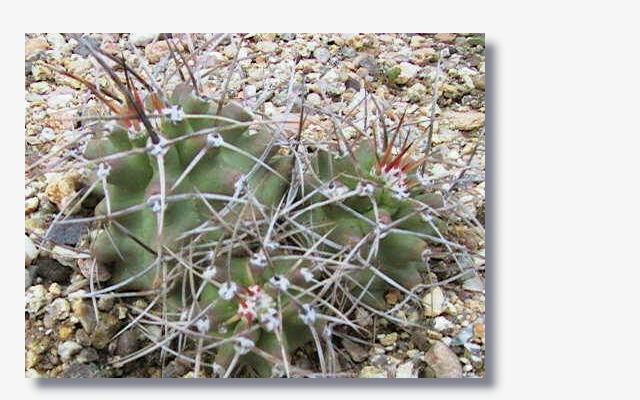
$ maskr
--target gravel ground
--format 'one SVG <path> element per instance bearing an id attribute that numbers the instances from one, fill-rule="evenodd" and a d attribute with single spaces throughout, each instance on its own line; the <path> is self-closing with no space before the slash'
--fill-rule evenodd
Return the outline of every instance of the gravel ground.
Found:
<path id="1" fill-rule="evenodd" d="M 479 34 L 255 34 L 245 39 L 239 52 L 241 74 L 235 74 L 230 83 L 230 97 L 256 106 L 268 116 L 286 115 L 295 99 L 288 96 L 292 72 L 304 74 L 307 104 L 344 113 L 359 101 L 362 86 L 389 107 L 385 115 L 396 123 L 405 111 L 416 136 L 428 130 L 436 79 L 438 92 L 432 154 L 443 161 L 429 167 L 435 181 L 456 178 L 461 166 L 470 165 L 452 193 L 459 204 L 460 224 L 453 227 L 458 240 L 474 252 L 464 261 L 478 272 L 463 282 L 449 282 L 423 293 L 424 311 L 399 306 L 398 314 L 413 322 L 429 324 L 430 330 L 410 330 L 363 314 L 361 324 L 376 330 L 375 342 L 369 343 L 345 336 L 339 338 L 348 375 L 364 377 L 484 377 L 484 229 L 471 229 L 464 219 L 476 219 L 484 226 L 484 36 Z M 193 373 L 188 367 L 172 361 L 164 370 L 157 354 L 124 366 L 117 366 L 118 359 L 143 345 L 132 331 L 110 340 L 128 321 L 127 305 L 145 306 L 145 300 L 102 299 L 94 304 L 73 295 L 91 290 L 82 272 L 85 263 L 81 252 L 88 226 L 54 227 L 48 234 L 56 246 L 41 246 L 42 238 L 55 215 L 82 182 L 84 171 L 62 157 L 68 150 L 60 151 L 86 133 L 82 117 L 99 114 L 104 111 L 90 91 L 80 83 L 53 72 L 52 68 L 64 69 L 93 83 L 104 78 L 93 61 L 75 41 L 59 34 L 26 34 L 25 39 L 25 164 L 27 169 L 25 191 L 25 368 L 27 377 L 190 377 Z M 108 53 L 122 55 L 135 67 L 141 67 L 135 52 L 149 60 L 147 67 L 155 76 L 168 77 L 166 87 L 176 83 L 179 77 L 171 72 L 167 42 L 151 34 L 89 34 L 88 39 Z M 234 35 L 197 61 L 210 72 L 203 92 L 216 90 L 225 79 L 225 66 L 235 57 L 239 35 Z M 194 51 L 213 35 L 172 35 L 181 50 Z M 317 139 L 326 133 L 328 121 L 316 116 L 307 123 L 304 134 Z M 400 294 L 391 292 L 385 300 L 392 305 L 402 301 Z M 89 214 L 90 210 L 72 210 Z"/>

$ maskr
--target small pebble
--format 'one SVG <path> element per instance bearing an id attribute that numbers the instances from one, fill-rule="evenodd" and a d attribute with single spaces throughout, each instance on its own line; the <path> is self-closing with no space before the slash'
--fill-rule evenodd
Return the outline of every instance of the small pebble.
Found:
<path id="1" fill-rule="evenodd" d="M 80 298 L 74 298 L 71 303 L 73 314 L 80 322 L 82 326 L 87 333 L 92 333 L 96 325 L 96 321 L 94 311 L 91 306 L 88 305 L 86 301 Z"/>
<path id="2" fill-rule="evenodd" d="M 400 74 L 395 78 L 394 83 L 401 85 L 406 83 L 417 75 L 421 68 L 419 66 L 406 62 L 402 62 L 399 66 L 400 70 Z"/>
<path id="3" fill-rule="evenodd" d="M 260 51 L 264 52 L 265 53 L 272 53 L 276 51 L 278 47 L 276 43 L 268 41 L 261 41 L 256 44 L 256 48 Z"/>
<path id="4" fill-rule="evenodd" d="M 389 376 L 388 375 L 387 371 L 381 368 L 372 366 L 365 366 L 361 371 L 359 375 L 360 378 L 386 378 Z"/>
<path id="5" fill-rule="evenodd" d="M 30 270 L 25 268 L 25 290 L 29 287 L 30 287 L 32 283 L 32 279 L 31 275 Z"/>
<path id="6" fill-rule="evenodd" d="M 395 344 L 399 335 L 395 332 L 392 332 L 394 333 L 379 336 L 379 340 L 382 345 L 385 346 L 391 346 Z"/>
<path id="7" fill-rule="evenodd" d="M 74 341 L 67 341 L 58 345 L 58 354 L 62 361 L 69 361 L 76 354 L 82 350 L 82 346 Z"/>
<path id="8" fill-rule="evenodd" d="M 29 39 L 25 41 L 25 56 L 28 56 L 40 51 L 46 50 L 49 46 L 49 44 L 45 38 L 40 36 L 38 37 Z"/>
<path id="9" fill-rule="evenodd" d="M 121 356 L 125 356 L 132 353 L 138 349 L 138 340 L 135 331 L 131 330 L 127 330 L 120 335 L 117 340 L 117 345 L 115 353 Z"/>
<path id="10" fill-rule="evenodd" d="M 463 289 L 474 292 L 484 292 L 484 283 L 480 277 L 478 276 L 474 276 L 474 277 L 463 282 Z"/>
<path id="11" fill-rule="evenodd" d="M 39 259 L 36 265 L 35 275 L 47 281 L 56 282 L 62 284 L 69 284 L 71 275 L 73 273 L 73 269 L 63 265 L 58 261 L 51 259 Z"/>
<path id="12" fill-rule="evenodd" d="M 281 38 L 286 41 L 290 41 L 295 39 L 296 38 L 296 34 L 294 33 L 283 33 L 279 34 L 280 37 Z"/>
<path id="13" fill-rule="evenodd" d="M 402 364 L 401 364 L 397 367 L 395 377 L 398 378 L 414 378 L 416 377 L 413 372 L 414 367 L 413 362 L 409 361 Z"/>
<path id="14" fill-rule="evenodd" d="M 129 40 L 132 44 L 136 46 L 141 47 L 145 46 L 153 41 L 158 35 L 158 33 L 131 33 L 129 36 Z"/>
<path id="15" fill-rule="evenodd" d="M 74 364 L 70 365 L 66 368 L 62 374 L 62 377 L 67 378 L 105 378 L 111 376 L 105 371 L 101 370 L 98 366 L 93 363 L 87 364 Z"/>
<path id="16" fill-rule="evenodd" d="M 93 362 L 98 360 L 99 356 L 95 348 L 89 347 L 90 348 L 85 348 L 80 351 L 76 358 L 76 362 L 81 363 L 88 363 Z"/>
<path id="17" fill-rule="evenodd" d="M 424 358 L 425 362 L 432 368 L 436 375 L 436 378 L 458 378 L 462 377 L 462 369 L 457 357 L 447 346 L 437 340 L 430 349 L 425 353 Z"/>
<path id="18" fill-rule="evenodd" d="M 46 294 L 47 294 L 44 286 L 40 284 L 32 287 L 28 288 L 25 294 L 25 310 L 31 314 L 36 314 L 47 302 Z"/>
<path id="19" fill-rule="evenodd" d="M 368 357 L 368 353 L 365 347 L 350 340 L 345 338 L 341 340 L 343 346 L 348 353 L 355 362 L 362 362 Z"/>
<path id="20" fill-rule="evenodd" d="M 320 105 L 322 102 L 322 100 L 321 96 L 316 93 L 312 93 L 314 92 L 307 94 L 306 101 L 311 105 Z"/>
<path id="21" fill-rule="evenodd" d="M 407 96 L 410 102 L 414 102 L 417 103 L 422 101 L 426 99 L 427 91 L 426 87 L 420 83 L 416 83 L 406 90 Z"/>
<path id="22" fill-rule="evenodd" d="M 149 63 L 154 64 L 158 62 L 164 58 L 170 56 L 170 52 L 169 45 L 166 40 L 162 40 L 146 45 L 145 50 L 145 56 Z"/>
<path id="23" fill-rule="evenodd" d="M 63 46 L 67 43 L 66 40 L 62 34 L 56 33 L 49 33 L 45 35 L 47 40 L 54 48 L 59 48 Z"/>
<path id="24" fill-rule="evenodd" d="M 479 322 L 473 325 L 473 339 L 476 341 L 481 343 L 484 342 L 485 334 L 485 326 L 483 322 Z"/>
<path id="25" fill-rule="evenodd" d="M 110 311 L 115 303 L 115 298 L 111 296 L 105 296 L 107 297 L 103 297 L 99 298 L 98 303 L 97 305 L 99 310 L 107 312 Z"/>
<path id="26" fill-rule="evenodd" d="M 447 43 L 452 43 L 454 42 L 456 38 L 456 34 L 452 33 L 439 33 L 434 36 L 434 38 L 438 41 L 439 41 Z"/>
<path id="27" fill-rule="evenodd" d="M 89 230 L 89 223 L 81 222 L 74 223 L 72 219 L 67 219 L 64 224 L 58 223 L 52 225 L 46 238 L 57 244 L 62 244 L 72 246 L 77 245 L 81 238 Z"/>
<path id="28" fill-rule="evenodd" d="M 319 47 L 313 51 L 313 55 L 315 59 L 323 63 L 325 63 L 329 61 L 331 55 L 330 51 L 323 47 Z"/>
<path id="29" fill-rule="evenodd" d="M 413 49 L 417 49 L 422 47 L 427 43 L 427 39 L 424 37 L 419 35 L 415 35 L 411 37 L 410 43 L 410 47 Z"/>
<path id="30" fill-rule="evenodd" d="M 31 264 L 38 256 L 39 252 L 38 248 L 37 248 L 29 237 L 25 235 L 25 266 L 27 266 Z"/>
<path id="31" fill-rule="evenodd" d="M 58 283 L 54 282 L 49 287 L 48 291 L 52 296 L 59 297 L 62 293 L 62 288 Z"/>
<path id="32" fill-rule="evenodd" d="M 437 331 L 442 331 L 450 329 L 454 327 L 454 324 L 447 319 L 447 318 L 440 316 L 433 319 L 433 328 Z"/>
<path id="33" fill-rule="evenodd" d="M 39 205 L 39 199 L 36 197 L 32 197 L 25 200 L 25 215 L 29 214 L 37 210 L 37 209 Z"/>
<path id="34" fill-rule="evenodd" d="M 435 287 L 423 297 L 424 312 L 426 316 L 430 317 L 434 317 L 440 315 L 444 311 L 445 297 L 440 287 Z"/>
<path id="35" fill-rule="evenodd" d="M 70 310 L 70 306 L 68 301 L 63 298 L 56 298 L 47 309 L 49 315 L 56 320 L 63 320 L 68 318 Z"/>

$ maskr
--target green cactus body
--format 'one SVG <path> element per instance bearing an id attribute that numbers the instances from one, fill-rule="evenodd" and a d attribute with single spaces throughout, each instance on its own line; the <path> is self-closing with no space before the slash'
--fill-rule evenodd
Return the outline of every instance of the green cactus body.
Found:
<path id="1" fill-rule="evenodd" d="M 377 158 L 373 140 L 363 139 L 349 156 L 336 156 L 334 151 L 318 148 L 310 157 L 310 167 L 303 174 L 303 183 L 295 194 L 289 220 L 279 216 L 286 229 L 270 226 L 268 219 L 282 208 L 298 170 L 293 155 L 279 155 L 272 130 L 264 125 L 255 132 L 247 127 L 255 117 L 239 105 L 227 102 L 217 116 L 218 102 L 199 97 L 186 85 L 180 85 L 172 95 L 162 117 L 153 123 L 161 142 L 155 144 L 144 134 L 131 136 L 122 123 L 106 124 L 87 145 L 85 157 L 97 166 L 99 180 L 107 184 L 98 188 L 105 196 L 96 209 L 96 216 L 108 216 L 91 247 L 96 260 L 110 269 L 112 276 L 110 283 L 132 290 L 150 290 L 164 287 L 161 263 L 168 275 L 187 259 L 196 274 L 189 282 L 178 279 L 169 295 L 169 312 L 178 313 L 185 303 L 194 301 L 207 319 L 202 332 L 223 343 L 216 347 L 214 363 L 225 369 L 235 365 L 245 365 L 260 376 L 272 376 L 275 359 L 286 366 L 288 356 L 297 348 L 318 338 L 327 322 L 318 315 L 324 307 L 316 298 L 315 277 L 324 273 L 311 256 L 286 248 L 298 246 L 331 255 L 324 267 L 335 270 L 345 266 L 350 279 L 345 280 L 352 297 L 375 309 L 386 309 L 384 293 L 394 287 L 381 274 L 408 290 L 420 283 L 428 242 L 415 233 L 437 235 L 432 227 L 442 223 L 435 219 L 429 224 L 416 212 L 421 204 L 442 207 L 438 195 L 399 190 L 384 171 L 387 166 Z M 284 237 L 270 249 L 267 245 L 268 235 Z M 260 349 L 274 358 L 270 362 L 250 349 Z M 184 282 L 200 290 L 184 292 Z M 181 256 L 159 258 L 159 254 Z"/>

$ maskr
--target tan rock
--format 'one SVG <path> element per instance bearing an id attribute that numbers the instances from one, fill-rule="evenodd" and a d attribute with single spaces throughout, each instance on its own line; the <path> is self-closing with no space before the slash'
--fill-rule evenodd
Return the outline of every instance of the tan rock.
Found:
<path id="1" fill-rule="evenodd" d="M 416 35 L 411 37 L 410 43 L 410 47 L 413 49 L 417 49 L 424 46 L 427 42 L 427 40 L 424 36 Z"/>
<path id="2" fill-rule="evenodd" d="M 145 55 L 148 61 L 153 64 L 170 55 L 169 45 L 168 45 L 167 41 L 163 40 L 162 41 L 158 41 L 154 43 L 148 44 L 145 48 Z"/>
<path id="3" fill-rule="evenodd" d="M 470 131 L 479 128 L 483 126 L 485 121 L 485 117 L 484 113 L 473 111 L 467 112 L 450 112 L 446 113 L 443 117 L 444 122 L 452 129 L 457 129 L 463 131 Z"/>
<path id="4" fill-rule="evenodd" d="M 260 51 L 264 52 L 265 53 L 272 53 L 276 51 L 278 47 L 276 43 L 269 41 L 261 41 L 256 44 L 256 48 Z"/>
<path id="5" fill-rule="evenodd" d="M 452 33 L 439 33 L 434 36 L 434 38 L 438 41 L 439 41 L 447 43 L 452 43 L 454 42 L 456 38 L 456 34 Z"/>
<path id="6" fill-rule="evenodd" d="M 428 351 L 424 355 L 424 360 L 435 373 L 436 378 L 462 378 L 462 367 L 455 353 L 445 345 L 442 342 L 436 341 Z"/>
<path id="7" fill-rule="evenodd" d="M 443 313 L 445 308 L 445 301 L 446 299 L 442 290 L 440 287 L 435 287 L 423 297 L 424 312 L 426 317 L 435 317 Z"/>
<path id="8" fill-rule="evenodd" d="M 395 332 L 393 332 L 393 333 L 381 336 L 379 340 L 382 345 L 385 346 L 391 346 L 395 344 L 399 335 Z"/>
<path id="9" fill-rule="evenodd" d="M 473 325 L 473 339 L 478 342 L 482 343 L 484 342 L 485 334 L 485 326 L 483 322 L 479 322 Z"/>
<path id="10" fill-rule="evenodd" d="M 387 371 L 381 368 L 373 366 L 365 366 L 361 371 L 359 375 L 360 378 L 387 378 L 388 376 Z"/>
<path id="11" fill-rule="evenodd" d="M 63 209 L 76 194 L 76 183 L 80 177 L 79 173 L 72 171 L 64 175 L 53 178 L 46 188 L 45 193 L 48 199 L 53 203 L 58 206 L 59 209 Z"/>
<path id="12" fill-rule="evenodd" d="M 31 55 L 37 52 L 45 50 L 49 48 L 49 44 L 47 40 L 43 37 L 35 37 L 37 38 L 32 38 L 25 41 L 25 56 Z"/>
<path id="13" fill-rule="evenodd" d="M 486 89 L 485 88 L 485 74 L 477 74 L 472 77 L 472 81 L 475 88 L 482 90 Z"/>
<path id="14" fill-rule="evenodd" d="M 32 241 L 29 237 L 25 235 L 25 266 L 27 266 L 31 264 L 38 256 L 39 255 L 39 251 Z"/>
<path id="15" fill-rule="evenodd" d="M 121 50 L 117 43 L 111 42 L 105 42 L 101 47 L 102 51 L 108 54 L 113 55 L 119 55 L 121 51 Z"/>
<path id="16" fill-rule="evenodd" d="M 39 203 L 39 199 L 36 197 L 32 197 L 30 198 L 25 200 L 25 215 L 29 214 L 37 210 Z"/>

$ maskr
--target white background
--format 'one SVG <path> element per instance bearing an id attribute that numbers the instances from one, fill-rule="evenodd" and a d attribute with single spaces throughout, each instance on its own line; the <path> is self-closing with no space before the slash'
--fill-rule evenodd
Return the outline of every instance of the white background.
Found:
<path id="1" fill-rule="evenodd" d="M 332 398 L 376 399 L 461 398 L 539 399 L 605 397 L 612 399 L 637 397 L 639 257 L 638 174 L 640 119 L 637 13 L 623 1 L 591 2 L 550 1 L 518 2 L 441 1 L 439 6 L 426 1 L 328 1 L 198 2 L 75 2 L 31 1 L 5 3 L 2 42 L 2 139 L 9 141 L 2 148 L 2 263 L 2 308 L 5 313 L 0 344 L 3 388 L 9 398 L 74 399 L 149 398 L 158 399 Z M 487 108 L 487 376 L 484 380 L 352 381 L 241 382 L 199 381 L 103 381 L 25 380 L 22 299 L 22 181 L 24 118 L 22 73 L 23 32 L 72 31 L 123 31 L 304 32 L 486 32 Z"/>

